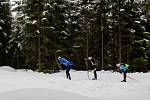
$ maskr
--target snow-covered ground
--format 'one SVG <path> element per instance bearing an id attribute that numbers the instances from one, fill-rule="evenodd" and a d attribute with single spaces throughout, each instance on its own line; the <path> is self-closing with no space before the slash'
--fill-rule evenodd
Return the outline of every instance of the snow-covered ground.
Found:
<path id="1" fill-rule="evenodd" d="M 83 71 L 79 71 L 71 70 L 71 72 L 72 80 L 67 80 L 65 77 L 65 71 L 62 71 L 58 73 L 50 74 L 45 74 L 31 71 L 21 70 L 16 70 L 7 66 L 2 66 L 4 67 L 0 67 L 0 100 L 84 100 L 136 100 L 150 100 L 150 73 L 130 73 L 128 74 L 129 78 L 127 78 L 127 82 L 126 83 L 122 82 L 120 82 L 122 79 L 122 75 L 119 73 L 107 71 L 101 71 L 97 72 L 98 76 L 98 80 L 88 80 L 87 73 L 87 72 Z M 89 74 L 91 79 L 93 74 L 91 71 Z"/>

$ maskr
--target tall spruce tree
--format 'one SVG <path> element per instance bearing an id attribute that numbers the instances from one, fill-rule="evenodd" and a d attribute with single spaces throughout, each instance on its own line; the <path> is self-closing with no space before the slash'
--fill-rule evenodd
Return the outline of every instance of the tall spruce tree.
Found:
<path id="1" fill-rule="evenodd" d="M 103 70 L 107 68 L 104 66 L 107 66 L 109 57 L 109 49 L 107 48 L 109 41 L 110 36 L 109 35 L 109 30 L 108 25 L 109 27 L 108 21 L 107 21 L 110 9 L 108 8 L 109 6 L 108 4 L 110 3 L 105 0 L 99 0 L 96 5 L 95 7 L 96 11 L 96 15 L 95 26 L 93 32 L 94 32 L 94 36 L 93 41 L 95 45 L 95 51 L 94 53 L 97 58 L 101 63 L 99 66 L 101 67 L 99 68 Z"/>
<path id="2" fill-rule="evenodd" d="M 72 37 L 72 33 L 74 29 L 73 28 L 71 32 L 71 26 L 73 25 L 70 17 L 72 16 L 70 9 L 70 4 L 68 1 L 62 0 L 43 0 L 43 1 L 40 5 L 40 11 L 38 9 L 38 4 L 37 0 L 24 0 L 26 1 L 22 1 L 22 5 L 16 9 L 21 9 L 21 16 L 18 17 L 18 23 L 22 26 L 23 26 L 21 30 L 22 38 L 21 42 L 22 44 L 22 51 L 25 57 L 25 64 L 32 67 L 29 68 L 33 69 L 37 69 L 42 71 L 47 69 L 56 70 L 56 64 L 55 60 L 56 52 L 57 50 L 61 50 L 67 52 L 72 48 L 73 47 L 72 40 L 70 37 Z M 38 55 L 39 55 L 41 64 L 39 65 Z M 67 56 L 67 53 L 65 53 L 62 55 Z M 39 12 L 42 12 L 40 13 L 40 18 L 37 16 L 39 16 Z M 41 24 L 40 26 L 39 24 L 39 20 Z"/>
<path id="3" fill-rule="evenodd" d="M 85 68 L 85 61 L 87 57 L 91 56 L 99 60 L 100 64 L 99 65 L 100 69 L 108 69 L 107 65 L 111 64 L 113 67 L 117 63 L 121 62 L 130 64 L 130 71 L 141 71 L 148 70 L 149 60 L 149 28 L 148 19 L 145 12 L 149 6 L 147 6 L 147 2 L 143 4 L 134 0 L 70 0 L 72 1 L 64 0 L 42 0 L 40 10 L 38 10 L 38 0 L 23 0 L 21 5 L 15 10 L 20 10 L 17 19 L 13 25 L 15 27 L 14 34 L 15 35 L 11 35 L 11 40 L 15 42 L 10 42 L 14 47 L 12 48 L 17 48 L 16 50 L 12 50 L 16 61 L 13 62 L 20 62 L 19 65 L 24 66 L 26 65 L 31 66 L 26 68 L 29 68 L 42 71 L 49 70 L 56 70 L 57 68 L 56 57 L 61 55 L 66 57 L 71 60 L 75 61 L 75 69 L 90 69 L 88 65 Z M 39 65 L 38 55 L 40 51 L 40 63 Z M 25 58 L 24 62 L 22 62 L 21 58 Z M 41 25 L 37 26 L 40 21 Z M 38 16 L 40 13 L 40 19 Z M 2 19 L 0 23 L 3 23 Z M 37 41 L 40 40 L 39 44 Z"/>
<path id="4" fill-rule="evenodd" d="M 1 0 L 0 3 L 0 65 L 10 65 L 11 61 L 10 62 L 11 58 L 11 55 L 8 49 L 10 48 L 8 48 L 11 32 L 11 18 L 12 20 L 10 10 L 10 4 L 9 0 Z"/>

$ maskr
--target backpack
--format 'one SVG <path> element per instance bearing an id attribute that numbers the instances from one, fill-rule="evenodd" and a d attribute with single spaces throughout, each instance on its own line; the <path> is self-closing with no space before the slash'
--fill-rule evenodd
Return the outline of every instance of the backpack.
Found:
<path id="1" fill-rule="evenodd" d="M 130 66 L 128 64 L 124 64 L 125 68 L 128 70 L 130 69 L 128 67 Z"/>

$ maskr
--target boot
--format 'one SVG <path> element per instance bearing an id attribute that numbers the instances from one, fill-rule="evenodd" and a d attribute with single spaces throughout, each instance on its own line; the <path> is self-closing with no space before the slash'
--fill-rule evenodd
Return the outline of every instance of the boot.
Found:
<path id="1" fill-rule="evenodd" d="M 126 80 L 122 80 L 121 82 L 126 82 Z"/>

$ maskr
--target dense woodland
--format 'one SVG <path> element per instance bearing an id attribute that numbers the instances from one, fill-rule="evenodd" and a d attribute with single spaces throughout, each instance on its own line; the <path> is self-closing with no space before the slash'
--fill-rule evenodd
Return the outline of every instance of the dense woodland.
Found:
<path id="1" fill-rule="evenodd" d="M 74 65 L 75 65 L 73 69 L 80 70 L 89 70 L 91 65 L 86 62 L 86 58 L 91 56 L 95 58 L 99 61 L 99 70 L 116 70 L 115 63 L 127 63 L 131 66 L 129 68 L 131 72 L 139 71 L 145 72 L 150 70 L 150 0 L 14 0 L 12 3 L 8 0 L 0 0 L 0 66 L 11 66 L 17 69 L 22 69 L 22 68 L 35 70 L 42 71 L 58 71 L 57 58 L 58 56 L 62 56 L 72 61 Z"/>

